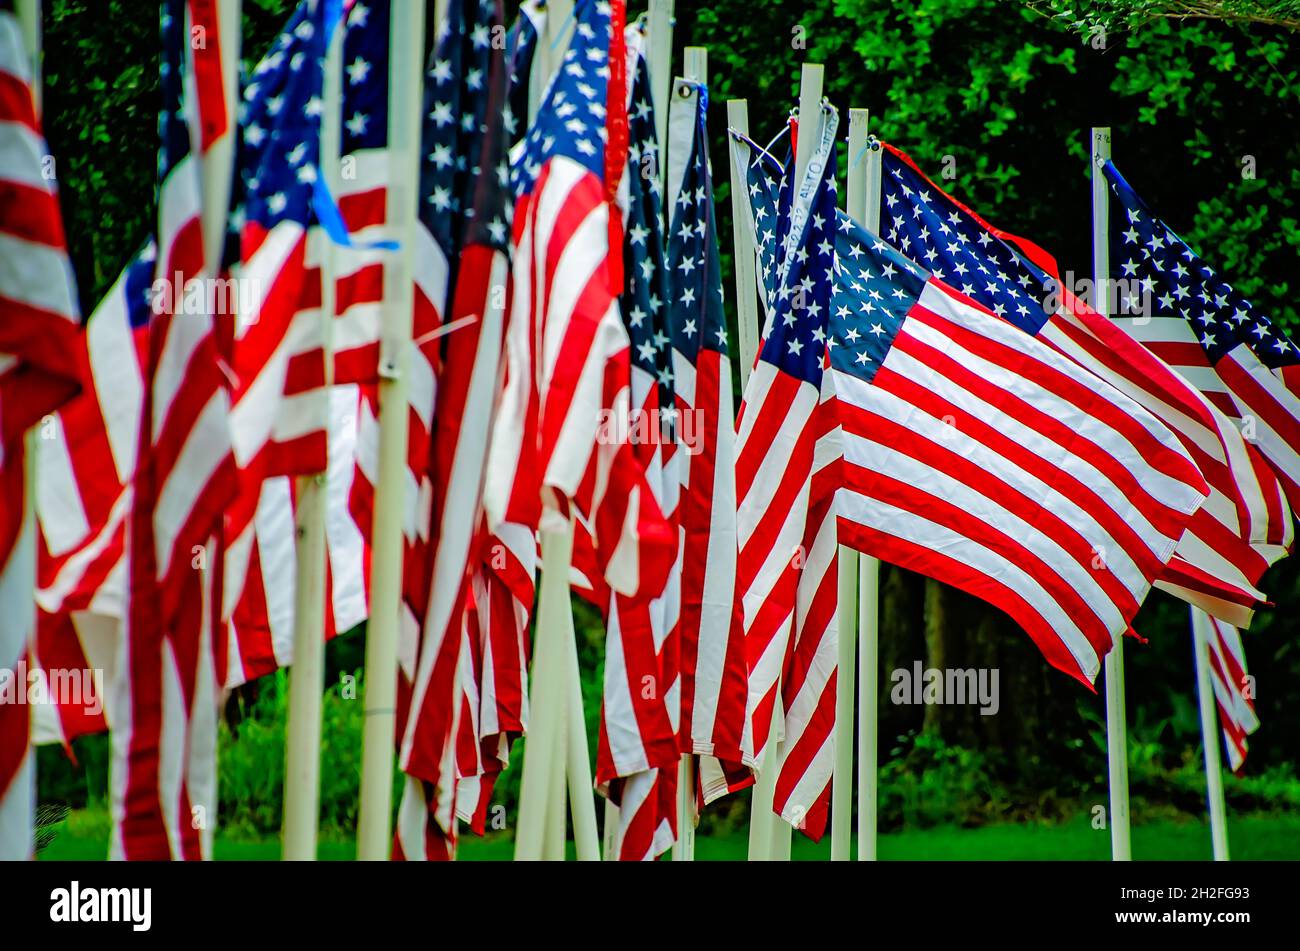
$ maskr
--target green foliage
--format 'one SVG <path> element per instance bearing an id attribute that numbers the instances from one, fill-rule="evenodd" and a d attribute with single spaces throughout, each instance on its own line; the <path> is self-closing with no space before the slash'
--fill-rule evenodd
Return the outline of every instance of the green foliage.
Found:
<path id="1" fill-rule="evenodd" d="M 939 736 L 914 732 L 900 737 L 883 762 L 879 773 L 880 793 L 880 820 L 883 828 L 912 827 L 927 827 L 958 822 L 962 824 L 981 824 L 991 819 L 997 798 L 985 756 L 981 752 L 946 744 Z"/>
<path id="2" fill-rule="evenodd" d="M 1203 20 L 1150 19 L 1138 32 L 1076 33 L 1072 22 L 1051 19 L 1025 6 L 979 0 L 841 0 L 802 7 L 755 0 L 718 0 L 702 10 L 677 12 L 680 41 L 709 46 L 715 170 L 726 179 L 727 159 L 721 137 L 728 97 L 748 99 L 751 133 L 762 142 L 777 131 L 796 98 L 800 62 L 826 63 L 826 94 L 840 107 L 870 107 L 872 131 L 910 154 L 937 179 L 947 156 L 956 177 L 940 183 L 1002 227 L 1031 238 L 1056 254 L 1064 270 L 1091 275 L 1087 146 L 1090 125 L 1111 125 L 1117 165 L 1176 231 L 1283 327 L 1300 327 L 1292 277 L 1300 236 L 1300 141 L 1294 133 L 1300 114 L 1300 54 L 1291 34 L 1272 26 Z M 722 203 L 722 234 L 729 234 L 729 207 Z M 807 49 L 792 45 L 801 34 Z"/>
<path id="3" fill-rule="evenodd" d="M 263 836 L 279 833 L 283 811 L 283 788 L 288 689 L 288 675 L 282 670 L 257 682 L 258 694 L 235 729 L 222 722 L 219 739 L 219 826 L 233 835 Z M 358 670 L 354 690 L 337 681 L 328 685 L 323 699 L 320 808 L 322 836 L 352 838 L 356 826 L 362 743 L 364 683 Z M 395 770 L 395 790 L 402 789 Z"/>

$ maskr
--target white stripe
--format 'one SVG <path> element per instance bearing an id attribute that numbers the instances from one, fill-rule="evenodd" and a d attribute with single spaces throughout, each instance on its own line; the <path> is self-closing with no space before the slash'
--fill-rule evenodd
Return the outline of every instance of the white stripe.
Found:
<path id="1" fill-rule="evenodd" d="M 0 231 L 0 295 L 10 300 L 73 320 L 77 312 L 72 291 L 74 280 L 70 263 L 64 250 L 28 241 Z"/>
<path id="2" fill-rule="evenodd" d="M 1055 633 L 1075 660 L 1081 673 L 1090 681 L 1094 681 L 1100 667 L 1100 659 L 1069 613 L 1031 576 L 1013 561 L 967 537 L 920 515 L 845 489 L 841 494 L 841 516 L 853 522 L 869 526 L 882 533 L 903 539 L 930 550 L 939 551 L 1018 593 Z M 1113 636 L 1120 636 L 1122 629 L 1110 631 Z"/>

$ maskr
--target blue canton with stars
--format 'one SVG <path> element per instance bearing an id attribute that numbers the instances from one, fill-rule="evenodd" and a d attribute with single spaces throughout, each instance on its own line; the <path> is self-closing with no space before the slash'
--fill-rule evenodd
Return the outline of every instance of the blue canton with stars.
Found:
<path id="1" fill-rule="evenodd" d="M 620 306 L 630 342 L 632 363 L 658 381 L 660 407 L 670 412 L 674 404 L 669 338 L 666 332 L 667 274 L 664 261 L 660 192 L 654 113 L 649 107 L 651 87 L 645 58 L 638 58 L 632 89 L 633 104 L 646 104 L 646 109 L 635 109 L 629 120 L 629 162 L 627 176 L 629 203 L 624 249 L 626 288 L 620 299 Z"/>
<path id="2" fill-rule="evenodd" d="M 707 89 L 701 86 L 693 139 L 680 191 L 673 208 L 668 250 L 671 287 L 671 315 L 670 324 L 673 347 L 693 365 L 697 362 L 700 350 L 706 349 L 726 355 L 727 339 L 712 182 L 708 151 L 707 110 Z"/>
<path id="3" fill-rule="evenodd" d="M 833 368 L 870 382 L 886 357 L 896 335 L 927 282 L 929 273 L 886 244 L 843 212 L 835 210 L 835 272 L 831 305 L 828 347 Z M 771 175 L 780 171 L 780 166 L 769 157 L 765 162 L 761 156 L 749 165 L 748 186 L 756 220 L 772 223 L 766 238 L 760 233 L 760 263 L 764 282 L 770 293 L 774 284 L 777 201 L 777 187 Z"/>
<path id="4" fill-rule="evenodd" d="M 390 32 L 391 0 L 358 0 L 347 13 L 343 49 L 341 153 L 345 156 L 364 150 L 386 148 L 388 131 L 388 86 L 389 74 L 388 51 Z"/>
<path id="5" fill-rule="evenodd" d="M 908 161 L 889 148 L 883 148 L 881 233 L 895 248 L 943 281 L 1029 333 L 1036 335 L 1051 316 L 1044 305 L 1056 283 L 987 229 L 975 217 L 918 172 Z"/>
<path id="6" fill-rule="evenodd" d="M 533 126 L 525 139 L 525 148 L 512 167 L 512 186 L 517 197 L 531 190 L 545 163 L 553 157 L 564 156 L 580 164 L 603 181 L 605 173 L 606 107 L 610 74 L 609 63 L 611 8 L 605 0 L 577 0 L 574 11 L 575 24 L 573 38 L 557 73 L 550 84 Z"/>
<path id="7" fill-rule="evenodd" d="M 836 241 L 837 269 L 832 307 L 830 352 L 832 365 L 838 370 L 871 382 L 887 354 L 898 332 L 929 278 L 929 273 L 870 233 L 843 212 L 838 212 Z"/>
<path id="8" fill-rule="evenodd" d="M 259 63 L 245 87 L 241 121 L 242 133 L 238 164 L 244 192 L 241 222 L 256 222 L 268 230 L 286 219 L 306 225 L 310 218 L 314 183 L 319 175 L 320 122 L 323 109 L 323 68 L 325 51 L 324 4 L 318 0 L 303 0 L 267 55 Z"/>
<path id="9" fill-rule="evenodd" d="M 541 19 L 544 15 L 534 3 L 526 2 L 521 5 L 518 16 L 507 37 L 506 50 L 509 67 L 509 90 L 508 105 L 503 117 L 508 144 L 512 146 L 521 138 L 524 131 L 523 124 L 518 120 L 527 117 L 530 79 L 533 61 L 537 49 Z"/>
<path id="10" fill-rule="evenodd" d="M 759 233 L 760 253 L 769 314 L 767 332 L 759 357 L 787 374 L 820 387 L 827 346 L 827 331 L 835 264 L 836 192 L 833 156 L 813 196 L 803 233 L 783 261 L 796 186 L 791 176 L 783 174 L 778 187 L 765 173 L 761 155 L 749 163 L 750 194 Z"/>
<path id="11" fill-rule="evenodd" d="M 162 100 L 158 123 L 160 142 L 158 162 L 158 183 L 165 181 L 175 166 L 191 153 L 190 131 L 185 118 L 184 76 L 185 52 L 185 0 L 165 0 L 161 7 L 160 21 L 162 49 L 160 72 Z"/>
<path id="12" fill-rule="evenodd" d="M 419 218 L 452 262 L 466 244 L 485 244 L 504 251 L 510 235 L 506 186 L 508 174 L 500 128 L 494 122 L 490 135 L 488 119 L 502 113 L 506 90 L 504 57 L 491 43 L 493 29 L 502 25 L 501 0 L 451 0 L 426 73 Z"/>
<path id="13" fill-rule="evenodd" d="M 1190 249 L 1165 223 L 1155 217 L 1110 161 L 1103 170 L 1122 208 L 1119 221 L 1111 225 L 1111 278 L 1128 283 L 1134 292 L 1120 294 L 1118 316 L 1143 312 L 1144 304 L 1152 309 L 1144 312 L 1149 316 L 1181 317 L 1189 323 L 1212 365 L 1239 344 L 1246 343 L 1262 363 L 1272 369 L 1300 363 L 1300 353 L 1285 332 L 1275 326 Z"/>

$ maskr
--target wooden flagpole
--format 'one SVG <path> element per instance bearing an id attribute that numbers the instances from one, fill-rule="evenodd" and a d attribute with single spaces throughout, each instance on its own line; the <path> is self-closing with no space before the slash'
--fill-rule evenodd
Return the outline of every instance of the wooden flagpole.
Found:
<path id="1" fill-rule="evenodd" d="M 859 558 L 859 595 L 858 744 L 858 861 L 875 860 L 877 856 L 879 681 L 878 658 L 879 624 L 879 560 L 862 554 Z M 878 141 L 870 140 L 857 149 L 851 149 L 850 163 L 854 163 L 864 148 L 864 194 L 859 198 L 851 176 L 847 201 L 851 216 L 863 215 L 860 221 L 874 234 L 880 233 L 882 149 Z"/>
<path id="2" fill-rule="evenodd" d="M 1197 677 L 1199 707 L 1204 753 L 1213 853 L 1214 861 L 1228 861 L 1230 856 L 1226 823 L 1226 811 L 1219 743 L 1219 729 L 1215 697 L 1211 680 L 1209 651 L 1214 622 L 1209 615 L 1194 606 L 1189 606 Z"/>
<path id="3" fill-rule="evenodd" d="M 316 859 L 319 810 L 321 719 L 324 673 L 326 613 L 328 462 L 325 471 L 297 479 L 297 520 L 293 660 L 289 675 L 282 838 L 282 860 L 312 860 Z M 345 31 L 340 23 L 334 31 L 325 61 L 319 169 L 332 194 L 341 194 L 340 152 L 342 99 L 342 50 Z M 334 379 L 333 332 L 335 301 L 335 259 L 338 252 L 331 240 L 320 242 L 320 319 L 327 400 Z"/>
<path id="4" fill-rule="evenodd" d="M 1116 639 L 1104 662 L 1110 811 L 1109 822 L 1111 832 L 1113 861 L 1128 861 L 1131 857 L 1125 700 L 1123 660 L 1123 634 Z M 1104 317 L 1109 317 L 1109 195 L 1103 167 L 1110 158 L 1111 134 L 1109 127 L 1095 127 L 1091 130 L 1094 288 L 1095 310 Z"/>
<path id="5" fill-rule="evenodd" d="M 835 742 L 835 763 L 832 783 L 831 836 L 831 861 L 847 861 L 851 857 L 854 744 L 854 727 L 859 553 L 843 544 L 839 548 L 838 579 L 838 598 L 836 616 L 838 648 Z M 866 162 L 869 111 L 852 107 L 849 111 L 848 138 L 849 154 L 845 210 L 850 216 L 863 221 L 866 192 Z"/>
<path id="6" fill-rule="evenodd" d="M 380 358 L 379 467 L 373 521 L 370 616 L 367 630 L 362 769 L 357 848 L 358 860 L 383 860 L 390 854 L 397 663 L 403 572 L 403 523 L 409 423 L 407 364 L 412 333 L 413 303 L 412 256 L 418 197 L 426 5 L 420 0 L 394 0 L 390 28 L 389 178 L 388 203 L 392 235 L 401 246 L 385 260 L 383 321 Z"/>
<path id="7" fill-rule="evenodd" d="M 673 860 L 693 861 L 695 856 L 696 782 L 694 754 L 688 752 L 682 755 L 679 765 L 677 817 L 678 838 L 673 848 Z M 685 48 L 683 76 L 686 80 L 708 86 L 708 65 L 707 48 L 691 46 Z M 675 196 L 665 193 L 665 227 L 671 227 L 671 214 Z M 663 148 L 665 172 L 668 164 L 668 147 Z M 669 110 L 665 100 L 664 113 Z"/>

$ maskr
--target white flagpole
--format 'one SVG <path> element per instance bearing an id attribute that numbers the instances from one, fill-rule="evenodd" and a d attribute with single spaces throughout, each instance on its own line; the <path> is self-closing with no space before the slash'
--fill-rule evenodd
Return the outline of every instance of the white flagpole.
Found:
<path id="1" fill-rule="evenodd" d="M 747 169 L 738 165 L 735 149 L 729 149 L 730 184 L 739 345 L 739 363 L 742 391 L 746 385 L 758 350 L 760 326 L 757 290 L 756 248 L 749 230 L 743 223 L 743 203 L 747 201 Z M 772 772 L 766 768 L 760 774 L 752 794 L 750 820 L 748 857 L 751 861 L 766 859 L 770 852 L 771 828 L 771 792 L 767 793 L 768 808 L 764 811 L 757 806 L 764 777 Z M 727 102 L 728 126 L 738 132 L 749 135 L 747 100 L 733 99 Z"/>
<path id="2" fill-rule="evenodd" d="M 315 860 L 318 834 L 322 695 L 324 690 L 327 553 L 326 521 L 328 461 L 325 471 L 297 479 L 297 522 L 293 660 L 289 675 L 282 839 L 282 860 Z M 336 28 L 325 60 L 319 171 L 335 196 L 341 192 L 340 151 L 340 128 L 342 105 L 342 50 L 345 30 L 341 24 Z M 333 332 L 335 301 L 335 250 L 332 240 L 320 242 L 321 315 L 322 343 L 327 398 L 334 379 Z"/>
<path id="3" fill-rule="evenodd" d="M 37 116 L 41 117 L 43 96 L 42 43 L 42 7 L 41 0 L 16 0 L 15 13 L 24 46 L 29 58 L 32 72 L 32 92 Z"/>
<path id="4" fill-rule="evenodd" d="M 860 638 L 858 680 L 858 861 L 877 860 L 879 683 L 878 658 L 879 624 L 879 560 L 862 554 L 859 559 L 859 634 Z M 859 197 L 851 175 L 847 200 L 850 213 L 875 235 L 880 229 L 881 177 L 881 147 L 878 141 L 864 142 L 861 148 L 851 149 L 850 168 L 865 147 L 863 193 Z"/>
<path id="5" fill-rule="evenodd" d="M 559 531 L 543 531 L 541 544 L 542 560 L 536 621 L 536 635 L 530 679 L 530 719 L 523 760 L 515 855 L 516 860 L 539 860 L 546 857 L 548 814 L 555 787 L 554 773 L 564 771 L 564 754 L 560 746 L 563 718 L 556 716 L 555 706 L 563 701 L 565 682 L 563 663 L 563 639 L 568 628 L 563 615 L 569 610 L 568 572 L 572 546 L 572 528 Z"/>
<path id="6" fill-rule="evenodd" d="M 398 638 L 401 613 L 403 562 L 403 539 L 409 419 L 407 368 L 412 331 L 413 293 L 412 253 L 417 215 L 425 32 L 425 4 L 419 0 L 394 0 L 390 28 L 389 178 L 388 201 L 392 235 L 401 245 L 385 262 L 383 324 L 380 359 L 379 466 L 373 522 L 370 617 L 367 630 L 362 769 L 357 848 L 358 860 L 384 860 L 390 853 Z"/>
<path id="7" fill-rule="evenodd" d="M 575 856 L 578 861 L 600 861 L 600 838 L 597 824 L 595 798 L 587 737 L 572 611 L 566 613 L 568 624 L 565 638 L 569 648 L 566 652 L 568 711 L 566 752 L 567 756 L 568 790 L 575 847 Z"/>
<path id="8" fill-rule="evenodd" d="M 756 248 L 742 221 L 741 203 L 746 201 L 747 170 L 737 165 L 734 149 L 728 148 L 729 159 L 731 204 L 739 345 L 739 365 L 742 394 L 758 351 L 759 321 L 757 290 Z M 746 135 L 749 133 L 747 103 L 745 99 L 732 99 L 727 102 L 728 127 Z"/>
<path id="9" fill-rule="evenodd" d="M 836 618 L 838 637 L 838 649 L 835 744 L 836 757 L 832 783 L 831 834 L 831 861 L 848 861 L 851 855 L 854 748 L 854 727 L 859 553 L 843 544 L 839 548 L 839 576 Z M 858 205 L 865 199 L 867 138 L 869 111 L 852 107 L 849 111 L 848 138 L 849 157 L 845 208 L 848 214 L 860 221 Z"/>
<path id="10" fill-rule="evenodd" d="M 666 181 L 667 167 L 667 136 L 670 95 L 673 77 L 672 68 L 672 58 L 674 23 L 674 0 L 648 0 L 646 45 L 652 104 L 655 112 L 657 142 L 660 148 L 660 167 L 656 170 L 661 182 Z M 666 224 L 671 215 L 671 196 L 665 196 L 664 216 Z"/>
<path id="11" fill-rule="evenodd" d="M 1123 634 L 1115 638 L 1113 648 L 1106 656 L 1104 664 L 1106 707 L 1111 840 L 1113 861 L 1128 861 L 1131 856 L 1125 698 L 1123 660 Z M 1110 159 L 1111 135 L 1109 127 L 1095 127 L 1091 130 L 1094 288 L 1095 308 L 1104 317 L 1109 317 L 1109 194 L 1102 166 Z"/>
<path id="12" fill-rule="evenodd" d="M 737 312 L 740 351 L 739 355 L 742 392 L 747 383 L 758 350 L 760 325 L 757 291 L 757 273 L 756 248 L 749 232 L 742 222 L 742 203 L 747 201 L 747 170 L 737 164 L 735 149 L 729 149 L 731 201 L 734 257 L 736 278 Z M 770 855 L 772 793 L 763 791 L 763 783 L 772 770 L 762 768 L 752 792 L 750 816 L 748 857 L 750 861 L 766 860 Z M 743 134 L 749 134 L 746 100 L 728 100 L 728 126 Z M 760 799 L 765 796 L 768 806 L 766 810 L 759 808 Z M 766 767 L 768 758 L 765 754 L 762 766 Z M 768 747 L 773 745 L 769 735 Z"/>
<path id="13" fill-rule="evenodd" d="M 1217 717 L 1216 703 L 1210 674 L 1209 653 L 1213 622 L 1209 615 L 1191 605 L 1191 623 L 1197 675 L 1199 709 L 1203 742 L 1214 861 L 1229 861 L 1229 853 L 1224 792 L 1219 743 L 1220 734 Z"/>

